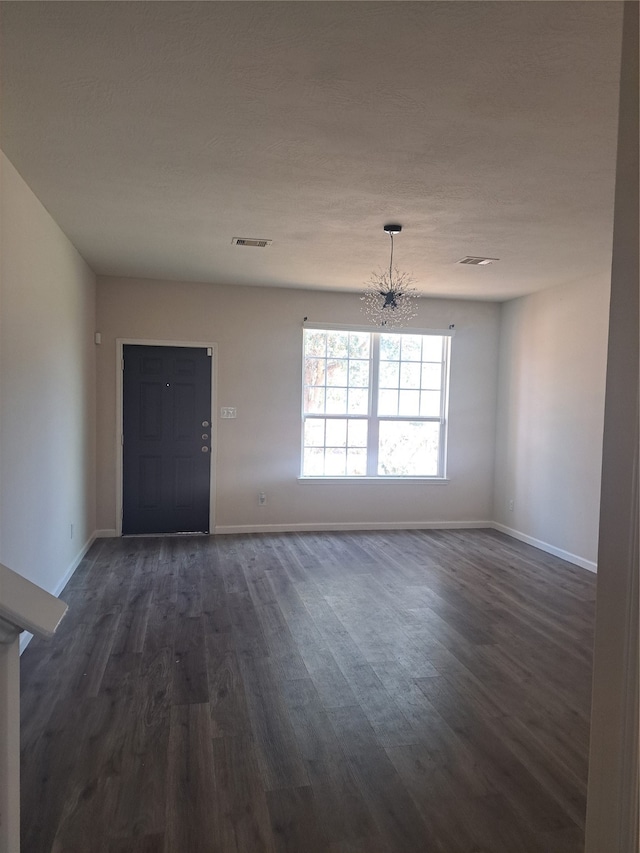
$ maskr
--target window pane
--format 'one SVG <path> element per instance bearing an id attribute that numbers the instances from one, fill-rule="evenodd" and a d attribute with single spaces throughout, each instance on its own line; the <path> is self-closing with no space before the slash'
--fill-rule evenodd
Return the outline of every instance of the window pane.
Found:
<path id="1" fill-rule="evenodd" d="M 398 391 L 392 390 L 380 390 L 378 400 L 378 416 L 392 416 L 398 414 Z"/>
<path id="2" fill-rule="evenodd" d="M 381 362 L 379 370 L 379 388 L 398 388 L 399 382 L 399 374 L 400 366 L 398 362 L 390 361 L 385 362 Z"/>
<path id="3" fill-rule="evenodd" d="M 325 423 L 324 419 L 315 419 L 311 418 L 306 420 L 304 426 L 304 446 L 324 446 L 324 433 Z"/>
<path id="4" fill-rule="evenodd" d="M 442 360 L 443 350 L 443 336 L 431 335 L 425 337 L 424 335 L 422 361 L 432 361 L 436 362 Z"/>
<path id="5" fill-rule="evenodd" d="M 305 330 L 305 356 L 324 356 L 326 352 L 326 333 L 322 331 L 315 331 Z"/>
<path id="6" fill-rule="evenodd" d="M 380 360 L 399 360 L 400 356 L 401 336 L 396 334 L 380 334 Z"/>
<path id="7" fill-rule="evenodd" d="M 349 386 L 368 387 L 369 379 L 369 362 L 362 360 L 353 360 L 349 362 Z"/>
<path id="8" fill-rule="evenodd" d="M 399 411 L 399 415 L 404 416 L 420 416 L 420 392 L 416 390 L 400 390 Z"/>
<path id="9" fill-rule="evenodd" d="M 349 356 L 352 358 L 369 359 L 370 351 L 370 339 L 371 337 L 369 333 L 351 333 L 349 339 Z"/>
<path id="10" fill-rule="evenodd" d="M 327 360 L 327 385 L 346 387 L 347 385 L 347 369 L 348 363 L 346 359 L 334 360 Z"/>
<path id="11" fill-rule="evenodd" d="M 342 449 L 328 448 L 325 452 L 325 476 L 344 476 L 346 473 L 346 450 Z"/>
<path id="12" fill-rule="evenodd" d="M 332 331 L 327 334 L 327 356 L 335 358 L 345 358 L 348 356 L 349 348 L 349 333 Z"/>
<path id="13" fill-rule="evenodd" d="M 305 448 L 304 452 L 303 471 L 303 475 L 308 476 L 324 476 L 324 450 L 316 448 Z"/>
<path id="14" fill-rule="evenodd" d="M 331 419 L 326 421 L 326 447 L 346 447 L 347 429 L 347 421 L 343 419 Z"/>
<path id="15" fill-rule="evenodd" d="M 400 387 L 403 388 L 420 389 L 421 373 L 421 365 L 418 363 L 412 362 L 410 363 L 402 363 L 400 373 Z"/>
<path id="16" fill-rule="evenodd" d="M 307 358 L 305 362 L 305 385 L 321 385 L 325 384 L 325 367 L 326 363 L 324 359 Z"/>
<path id="17" fill-rule="evenodd" d="M 368 389 L 349 389 L 348 400 L 348 414 L 353 415 L 365 415 L 369 414 L 369 394 Z"/>
<path id="18" fill-rule="evenodd" d="M 367 454 L 365 449 L 360 450 L 360 449 L 355 450 L 349 449 L 347 453 L 347 474 L 353 476 L 366 476 L 367 470 Z"/>
<path id="19" fill-rule="evenodd" d="M 442 370 L 440 363 L 422 363 L 422 377 L 421 381 L 423 389 L 440 389 L 441 386 Z"/>
<path id="20" fill-rule="evenodd" d="M 346 414 L 347 410 L 347 393 L 346 389 L 332 388 L 327 388 L 326 393 L 326 414 Z"/>
<path id="21" fill-rule="evenodd" d="M 423 391 L 421 394 L 420 415 L 424 417 L 440 417 L 440 391 Z"/>
<path id="22" fill-rule="evenodd" d="M 378 474 L 382 476 L 438 476 L 438 466 L 439 424 L 431 422 L 391 421 L 382 421 L 380 425 L 378 459 Z"/>
<path id="23" fill-rule="evenodd" d="M 305 413 L 324 414 L 325 410 L 325 388 L 321 387 L 317 388 L 313 387 L 305 387 L 305 402 L 304 409 Z"/>
<path id="24" fill-rule="evenodd" d="M 368 430 L 368 422 L 365 420 L 361 420 L 350 420 L 348 423 L 348 447 L 353 448 L 357 447 L 366 448 L 367 444 Z"/>
<path id="25" fill-rule="evenodd" d="M 417 335 L 402 335 L 402 341 L 401 356 L 403 361 L 421 361 L 422 340 L 423 336 Z"/>

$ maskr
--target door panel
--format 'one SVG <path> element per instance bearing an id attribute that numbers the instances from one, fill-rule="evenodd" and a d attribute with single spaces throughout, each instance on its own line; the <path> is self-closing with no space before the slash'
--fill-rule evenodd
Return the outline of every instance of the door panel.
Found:
<path id="1" fill-rule="evenodd" d="M 211 357 L 204 348 L 125 345 L 123 383 L 123 534 L 190 532 L 209 532 L 211 428 L 202 426 L 204 421 L 211 422 Z"/>

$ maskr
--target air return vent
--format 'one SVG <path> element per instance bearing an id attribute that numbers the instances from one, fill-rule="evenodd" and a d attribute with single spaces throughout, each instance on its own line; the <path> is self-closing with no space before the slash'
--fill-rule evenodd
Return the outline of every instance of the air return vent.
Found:
<path id="1" fill-rule="evenodd" d="M 463 258 L 456 262 L 457 264 L 472 265 L 487 265 L 500 259 L 494 258 L 480 257 L 472 256 L 468 256 Z"/>
<path id="2" fill-rule="evenodd" d="M 248 238 L 234 237 L 231 244 L 244 247 L 253 247 L 264 248 L 272 244 L 272 239 Z"/>

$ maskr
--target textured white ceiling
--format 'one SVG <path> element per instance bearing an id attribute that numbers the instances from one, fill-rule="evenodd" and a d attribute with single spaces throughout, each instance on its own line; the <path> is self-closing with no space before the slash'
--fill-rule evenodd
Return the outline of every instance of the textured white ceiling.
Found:
<path id="1" fill-rule="evenodd" d="M 230 283 L 356 290 L 388 259 L 389 241 L 381 226 L 396 220 L 405 226 L 395 245 L 398 267 L 413 273 L 422 292 L 434 295 L 504 299 L 609 269 L 610 261 L 622 3 L 612 2 L 141 2 L 2 2 L 2 148 L 96 273 Z M 233 236 L 272 238 L 267 250 L 232 247 Z M 502 259 L 488 267 L 454 266 L 464 255 L 486 255 Z"/>

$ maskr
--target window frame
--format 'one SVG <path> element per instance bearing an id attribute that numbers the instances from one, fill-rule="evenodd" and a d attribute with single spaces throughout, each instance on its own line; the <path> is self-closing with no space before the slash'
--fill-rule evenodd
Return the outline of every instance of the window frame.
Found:
<path id="1" fill-rule="evenodd" d="M 455 329 L 383 328 L 365 325 L 324 323 L 304 321 L 302 333 L 301 417 L 300 474 L 297 480 L 304 482 L 329 483 L 333 482 L 362 483 L 426 483 L 441 484 L 448 483 L 447 470 L 448 456 L 447 452 L 448 436 L 451 353 L 451 340 L 455 335 Z M 331 414 L 305 414 L 305 332 L 314 330 L 323 331 L 364 332 L 370 335 L 368 403 L 367 415 Z M 438 416 L 392 415 L 380 415 L 373 409 L 378 403 L 380 362 L 380 336 L 386 334 L 424 336 L 436 336 L 444 339 L 441 366 L 441 379 L 440 412 Z M 305 422 L 307 418 L 314 419 L 364 420 L 368 425 L 367 462 L 367 475 L 328 475 L 304 475 L 304 440 Z M 430 422 L 439 424 L 438 473 L 434 475 L 392 475 L 378 474 L 379 427 L 382 421 Z"/>

